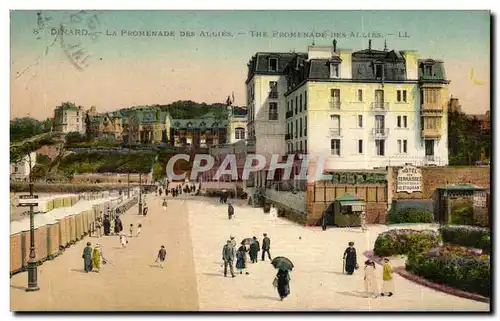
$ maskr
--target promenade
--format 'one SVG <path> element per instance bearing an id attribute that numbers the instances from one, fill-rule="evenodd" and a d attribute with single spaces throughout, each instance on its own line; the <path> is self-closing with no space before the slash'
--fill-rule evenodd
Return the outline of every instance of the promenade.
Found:
<path id="1" fill-rule="evenodd" d="M 311 311 L 489 311 L 488 304 L 465 299 L 442 293 L 413 283 L 395 274 L 396 291 L 393 297 L 367 298 L 363 296 L 363 274 L 361 269 L 352 276 L 342 274 L 342 255 L 348 241 L 355 241 L 360 267 L 366 259 L 361 254 L 372 247 L 378 233 L 388 229 L 384 226 L 370 226 L 371 231 L 366 233 L 356 230 L 307 228 L 279 218 L 273 224 L 261 210 L 235 203 L 235 219 L 227 219 L 227 205 L 219 204 L 216 200 L 184 195 L 169 201 L 167 212 L 162 210 L 160 197 L 148 196 L 149 213 L 146 218 L 137 215 L 137 206 L 132 207 L 123 217 L 124 231 L 128 233 L 128 224 L 142 222 L 142 235 L 138 238 L 131 238 L 127 249 L 120 249 L 118 236 L 102 237 L 98 240 L 103 246 L 104 255 L 112 264 L 106 264 L 101 273 L 83 273 L 82 250 L 89 239 L 94 245 L 98 238 L 87 238 L 69 249 L 61 256 L 38 267 L 40 292 L 26 293 L 27 273 L 16 274 L 11 280 L 11 309 L 15 311 L 48 311 L 52 310 L 77 311 Z M 272 283 L 276 272 L 268 260 L 249 265 L 249 275 L 223 278 L 221 250 L 231 234 L 235 235 L 239 244 L 242 238 L 257 236 L 261 244 L 264 231 L 271 239 L 271 255 L 286 256 L 294 262 L 295 268 L 291 275 L 291 295 L 281 302 Z M 161 244 L 167 247 L 167 262 L 163 270 L 152 265 Z M 378 265 L 379 281 L 381 286 L 381 269 Z"/>

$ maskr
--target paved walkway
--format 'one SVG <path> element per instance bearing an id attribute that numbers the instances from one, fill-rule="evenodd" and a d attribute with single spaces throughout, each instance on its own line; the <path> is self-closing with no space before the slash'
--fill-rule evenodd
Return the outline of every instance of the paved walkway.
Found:
<path id="1" fill-rule="evenodd" d="M 195 258 L 200 311 L 232 311 L 236 310 L 257 311 L 298 311 L 302 310 L 329 311 L 488 311 L 490 305 L 445 294 L 413 283 L 395 274 L 396 293 L 392 298 L 383 297 L 375 299 L 363 297 L 363 274 L 361 270 L 352 276 L 342 275 L 342 255 L 348 241 L 354 241 L 359 255 L 358 261 L 361 267 L 366 259 L 361 255 L 364 251 L 371 249 L 378 234 L 388 228 L 384 226 L 373 226 L 371 232 L 363 233 L 357 229 L 348 230 L 331 229 L 324 231 L 317 229 L 308 229 L 280 218 L 273 224 L 261 210 L 244 206 L 236 206 L 235 211 L 235 219 L 230 221 L 227 217 L 227 205 L 219 204 L 215 199 L 203 201 L 194 200 L 188 202 L 189 218 Z M 234 234 L 239 242 L 242 238 L 257 236 L 262 244 L 262 235 L 265 231 L 271 239 L 271 255 L 276 256 L 286 256 L 294 262 L 295 268 L 291 275 L 291 295 L 282 302 L 278 300 L 278 295 L 272 284 L 276 271 L 268 260 L 249 265 L 249 275 L 239 275 L 235 278 L 223 277 L 221 265 L 221 251 L 230 234 Z M 377 266 L 380 276 L 379 285 L 381 285 L 381 268 Z"/>
<path id="2" fill-rule="evenodd" d="M 139 238 L 130 238 L 127 249 L 120 249 L 118 235 L 98 238 L 87 238 L 66 250 L 64 254 L 51 261 L 46 262 L 38 269 L 40 292 L 25 293 L 24 288 L 27 284 L 27 273 L 20 273 L 11 278 L 11 311 L 52 311 L 56 310 L 71 311 L 179 311 L 198 311 L 198 298 L 195 284 L 196 280 L 187 218 L 185 206 L 182 202 L 171 202 L 166 213 L 161 208 L 161 198 L 148 195 L 149 215 L 145 218 L 137 215 L 137 206 L 132 207 L 123 217 L 124 232 L 128 233 L 130 223 L 136 226 L 138 222 L 142 222 L 143 228 Z M 104 256 L 114 265 L 106 264 L 100 273 L 84 273 L 81 255 L 87 241 L 91 241 L 94 246 L 97 240 L 102 244 Z M 167 264 L 161 269 L 152 264 L 162 243 L 167 249 Z"/>

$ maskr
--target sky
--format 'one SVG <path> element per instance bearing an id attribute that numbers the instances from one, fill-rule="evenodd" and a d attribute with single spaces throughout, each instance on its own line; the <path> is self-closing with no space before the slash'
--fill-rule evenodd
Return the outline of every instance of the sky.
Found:
<path id="1" fill-rule="evenodd" d="M 11 119 L 28 115 L 40 119 L 52 117 L 54 108 L 62 102 L 71 101 L 87 109 L 94 104 L 99 112 L 140 105 L 165 104 L 178 100 L 193 100 L 199 102 L 225 102 L 226 97 L 234 92 L 236 105 L 245 105 L 245 83 L 248 61 L 255 52 L 306 52 L 309 45 L 330 45 L 335 36 L 339 49 L 366 50 L 370 36 L 373 49 L 383 49 L 385 39 L 389 50 L 418 50 L 420 58 L 444 59 L 447 78 L 451 81 L 448 92 L 459 99 L 464 111 L 473 114 L 484 114 L 490 107 L 490 16 L 488 11 L 86 11 L 43 11 L 39 19 L 36 11 L 11 11 L 11 67 Z M 317 37 L 289 37 L 290 32 L 317 32 Z M 257 36 L 257 32 L 267 32 L 267 37 Z M 59 37 L 62 25 L 66 33 Z"/>

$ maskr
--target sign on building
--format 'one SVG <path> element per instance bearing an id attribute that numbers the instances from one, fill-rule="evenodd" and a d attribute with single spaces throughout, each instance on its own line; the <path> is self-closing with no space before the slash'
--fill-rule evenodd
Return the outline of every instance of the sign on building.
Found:
<path id="1" fill-rule="evenodd" d="M 422 175 L 421 170 L 413 166 L 405 166 L 398 171 L 396 186 L 396 192 L 404 192 L 409 193 L 418 192 L 422 192 Z"/>

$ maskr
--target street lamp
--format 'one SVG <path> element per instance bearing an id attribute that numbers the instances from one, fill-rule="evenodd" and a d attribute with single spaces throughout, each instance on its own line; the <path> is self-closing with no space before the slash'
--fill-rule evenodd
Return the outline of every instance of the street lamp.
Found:
<path id="1" fill-rule="evenodd" d="M 142 173 L 139 173 L 139 198 L 138 215 L 142 215 L 142 184 Z"/>
<path id="2" fill-rule="evenodd" d="M 34 230 L 34 217 L 33 208 L 34 204 L 30 202 L 29 206 L 30 210 L 29 212 L 30 218 L 30 250 L 28 264 L 28 287 L 25 291 L 31 292 L 40 290 L 37 284 L 37 267 L 35 258 L 36 258 L 35 246 L 34 235 L 35 235 Z M 28 155 L 30 171 L 29 172 L 29 193 L 30 199 L 34 198 L 33 192 L 32 171 L 32 167 L 31 152 Z"/>
<path id="3" fill-rule="evenodd" d="M 130 199 L 130 168 L 127 174 L 127 198 Z M 129 148 L 128 151 L 128 156 L 130 162 L 131 146 L 130 132 L 129 130 L 128 141 Z"/>

